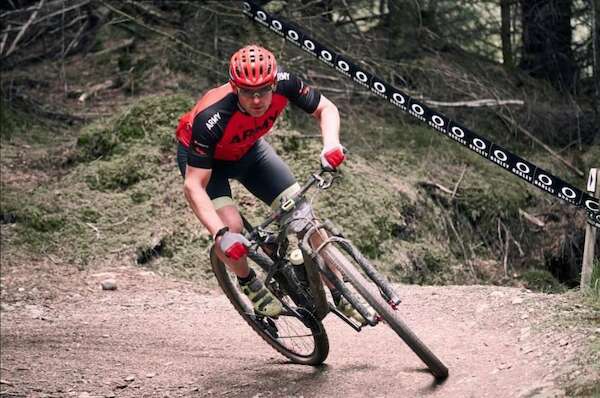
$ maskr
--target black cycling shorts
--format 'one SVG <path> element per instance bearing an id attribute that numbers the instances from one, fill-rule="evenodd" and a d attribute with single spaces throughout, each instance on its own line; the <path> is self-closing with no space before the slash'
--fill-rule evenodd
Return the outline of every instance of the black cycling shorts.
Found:
<path id="1" fill-rule="evenodd" d="M 239 161 L 214 160 L 210 179 L 205 190 L 217 209 L 233 203 L 229 179 L 236 179 L 255 196 L 268 205 L 279 205 L 279 199 L 297 192 L 300 188 L 287 164 L 279 157 L 271 146 L 264 139 L 260 139 Z M 177 161 L 181 173 L 184 177 L 187 165 L 188 148 L 179 142 L 177 154 Z"/>

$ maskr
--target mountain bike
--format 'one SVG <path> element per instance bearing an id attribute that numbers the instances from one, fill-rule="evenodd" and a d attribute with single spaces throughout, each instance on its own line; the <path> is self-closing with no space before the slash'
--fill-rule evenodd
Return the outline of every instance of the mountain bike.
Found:
<path id="1" fill-rule="evenodd" d="M 219 285 L 240 315 L 269 345 L 295 363 L 307 365 L 318 365 L 324 362 L 329 352 L 329 342 L 322 321 L 328 313 L 333 313 L 359 333 L 365 326 L 375 326 L 382 322 L 386 322 L 426 365 L 435 378 L 444 380 L 448 375 L 448 369 L 412 331 L 400 317 L 399 308 L 401 301 L 391 285 L 329 219 L 321 222 L 313 212 L 311 200 L 307 196 L 308 190 L 316 189 L 317 193 L 328 190 L 341 174 L 323 169 L 312 174 L 298 192 L 285 201 L 258 226 L 253 226 L 242 216 L 246 238 L 251 242 L 248 255 L 249 264 L 263 281 L 266 287 L 282 302 L 284 310 L 276 319 L 255 312 L 251 302 L 241 290 L 236 277 L 217 256 L 214 245 L 211 249 L 211 265 Z M 347 317 L 336 308 L 327 287 L 334 287 L 361 315 L 365 321 L 360 324 L 355 320 Z"/>

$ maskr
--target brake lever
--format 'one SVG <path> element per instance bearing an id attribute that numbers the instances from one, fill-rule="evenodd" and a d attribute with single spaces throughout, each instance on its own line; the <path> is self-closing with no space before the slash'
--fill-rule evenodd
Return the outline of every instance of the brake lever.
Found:
<path id="1" fill-rule="evenodd" d="M 341 178 L 339 175 L 335 174 L 336 175 L 332 175 L 330 179 L 326 181 L 326 179 L 321 177 L 317 177 L 318 183 L 318 188 L 324 190 L 328 189 L 332 186 L 334 181 Z"/>

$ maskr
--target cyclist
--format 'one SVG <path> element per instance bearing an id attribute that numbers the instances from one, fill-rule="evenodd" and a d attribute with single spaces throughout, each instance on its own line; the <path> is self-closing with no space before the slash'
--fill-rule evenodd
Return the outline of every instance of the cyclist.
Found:
<path id="1" fill-rule="evenodd" d="M 296 182 L 289 168 L 262 137 L 270 131 L 275 121 L 289 101 L 314 117 L 319 121 L 323 142 L 323 149 L 320 155 L 322 166 L 335 169 L 346 159 L 339 138 L 340 117 L 337 108 L 331 101 L 297 77 L 279 67 L 273 54 L 259 45 L 248 45 L 234 53 L 229 63 L 229 82 L 206 92 L 191 110 L 181 117 L 176 133 L 178 141 L 177 161 L 184 180 L 185 196 L 196 216 L 212 235 L 218 256 L 237 276 L 243 292 L 250 298 L 256 311 L 268 316 L 278 316 L 282 310 L 281 302 L 267 289 L 248 264 L 246 258 L 248 241 L 240 233 L 243 227 L 241 217 L 232 199 L 229 179 L 236 179 L 260 200 L 274 207 L 299 190 L 300 186 Z M 338 299 L 338 307 L 350 317 L 353 308 Z"/>

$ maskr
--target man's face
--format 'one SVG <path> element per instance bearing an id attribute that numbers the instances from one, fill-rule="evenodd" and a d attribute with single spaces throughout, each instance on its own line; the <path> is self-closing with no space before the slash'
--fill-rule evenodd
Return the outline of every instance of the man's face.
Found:
<path id="1" fill-rule="evenodd" d="M 274 86 L 271 85 L 251 89 L 247 88 L 236 87 L 238 94 L 238 99 L 241 106 L 247 113 L 254 117 L 260 117 L 267 111 L 272 101 L 273 90 Z"/>

